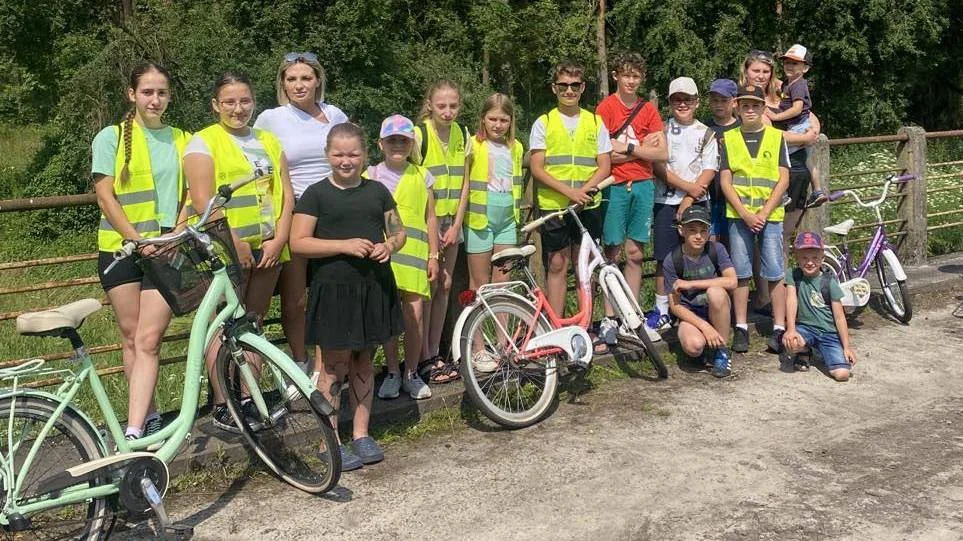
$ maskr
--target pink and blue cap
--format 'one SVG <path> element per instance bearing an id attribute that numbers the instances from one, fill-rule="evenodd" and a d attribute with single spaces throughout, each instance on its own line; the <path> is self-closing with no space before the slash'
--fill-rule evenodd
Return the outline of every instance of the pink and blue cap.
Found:
<path id="1" fill-rule="evenodd" d="M 394 114 L 385 119 L 381 126 L 379 138 L 383 139 L 392 136 L 400 136 L 415 140 L 414 127 L 413 122 L 405 116 L 398 114 Z"/>
<path id="2" fill-rule="evenodd" d="M 801 249 L 816 249 L 823 250 L 824 248 L 823 242 L 820 236 L 814 232 L 802 232 L 797 235 L 794 244 L 794 249 L 800 250 Z"/>

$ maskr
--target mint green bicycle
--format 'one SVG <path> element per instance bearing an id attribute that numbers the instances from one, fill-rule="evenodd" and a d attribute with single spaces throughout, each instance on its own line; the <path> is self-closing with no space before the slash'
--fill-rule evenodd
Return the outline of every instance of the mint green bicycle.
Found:
<path id="1" fill-rule="evenodd" d="M 141 246 L 156 245 L 159 249 L 139 262 L 178 316 L 197 308 L 189 340 L 181 407 L 176 418 L 155 435 L 128 441 L 77 329 L 102 305 L 96 299 L 85 299 L 51 310 L 20 315 L 16 321 L 19 334 L 69 339 L 76 368 L 47 369 L 40 358 L 0 372 L 4 387 L 0 394 L 0 525 L 10 537 L 20 539 L 25 531 L 42 538 L 102 539 L 109 534 L 119 511 L 138 518 L 153 510 L 162 534 L 190 535 L 190 527 L 171 525 L 162 503 L 170 479 L 167 466 L 188 441 L 196 417 L 207 349 L 215 339 L 220 341 L 215 367 L 218 387 L 247 444 L 268 468 L 289 484 L 310 493 L 325 493 L 337 484 L 341 471 L 339 444 L 329 418 L 335 410 L 291 358 L 265 338 L 255 315 L 246 313 L 229 275 L 239 275 L 230 232 L 224 218 L 207 222 L 212 210 L 228 203 L 234 190 L 252 179 L 220 188 L 196 224 L 174 233 L 139 241 L 126 241 L 114 259 L 129 257 Z M 72 403 L 84 383 L 91 387 L 114 445 L 110 446 L 91 418 Z M 54 393 L 22 387 L 23 381 L 57 374 L 65 380 Z"/>

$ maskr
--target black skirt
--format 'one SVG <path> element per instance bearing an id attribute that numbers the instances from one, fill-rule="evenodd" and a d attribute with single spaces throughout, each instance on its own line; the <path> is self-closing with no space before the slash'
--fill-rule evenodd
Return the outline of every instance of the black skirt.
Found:
<path id="1" fill-rule="evenodd" d="M 306 342 L 310 345 L 317 345 L 323 350 L 334 350 L 338 349 L 361 350 L 383 344 L 404 331 L 400 300 L 394 277 L 389 264 L 379 264 L 370 260 L 358 260 L 347 273 L 343 260 L 331 266 L 321 263 L 317 264 L 310 288 L 306 310 Z"/>

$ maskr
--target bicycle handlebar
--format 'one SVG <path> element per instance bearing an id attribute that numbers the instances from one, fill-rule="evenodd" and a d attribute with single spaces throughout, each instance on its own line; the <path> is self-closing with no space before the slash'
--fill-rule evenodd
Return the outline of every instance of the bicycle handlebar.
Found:
<path id="1" fill-rule="evenodd" d="M 851 190 L 843 190 L 832 192 L 828 197 L 829 201 L 836 201 L 848 195 L 852 196 L 858 205 L 868 208 L 877 206 L 883 202 L 887 195 L 890 183 L 905 183 L 919 178 L 917 174 L 910 174 L 898 175 L 893 174 L 885 179 L 883 186 L 882 194 L 880 198 L 872 202 L 866 203 L 861 200 L 858 194 Z"/>
<path id="2" fill-rule="evenodd" d="M 535 220 L 524 225 L 521 229 L 521 233 L 528 233 L 538 228 L 551 219 L 562 216 L 567 213 L 575 211 L 583 205 L 577 203 L 542 216 Z M 592 195 L 613 184 L 615 180 L 613 176 L 610 175 L 598 183 L 592 190 Z"/>
<path id="3" fill-rule="evenodd" d="M 104 275 L 108 274 L 118 262 L 131 256 L 139 248 L 146 245 L 153 245 L 166 244 L 180 240 L 189 236 L 197 236 L 198 234 L 194 226 L 189 225 L 181 231 L 144 239 L 126 239 L 122 241 L 122 247 L 113 254 L 114 260 L 104 271 Z M 229 185 L 223 185 L 219 187 L 216 194 L 209 200 L 205 209 L 197 222 L 198 226 L 206 223 L 215 208 L 221 207 L 229 201 L 235 191 L 253 181 L 270 176 L 270 173 L 258 168 L 251 177 L 237 181 Z"/>

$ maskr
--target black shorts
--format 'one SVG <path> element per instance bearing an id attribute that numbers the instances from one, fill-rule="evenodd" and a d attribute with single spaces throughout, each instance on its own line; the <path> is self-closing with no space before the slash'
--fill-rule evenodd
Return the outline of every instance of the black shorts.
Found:
<path id="1" fill-rule="evenodd" d="M 557 218 L 547 221 L 541 228 L 540 232 L 543 254 L 548 254 L 559 251 L 568 247 L 580 244 L 581 240 L 581 233 L 574 221 L 566 216 L 565 218 Z M 593 209 L 584 209 L 578 213 L 579 218 L 593 239 L 597 241 L 601 238 L 603 218 L 602 209 L 598 207 Z"/>
<path id="2" fill-rule="evenodd" d="M 807 170 L 790 170 L 789 182 L 786 194 L 792 199 L 785 209 L 787 211 L 803 210 L 808 196 L 811 182 L 811 173 Z"/>
<path id="3" fill-rule="evenodd" d="M 129 257 L 120 261 L 110 270 L 109 274 L 105 275 L 104 271 L 109 265 L 115 261 L 112 252 L 106 252 L 100 251 L 98 259 L 98 274 L 103 289 L 106 292 L 117 286 L 130 283 L 140 283 L 142 290 L 156 289 L 156 287 L 134 262 L 134 257 Z"/>
<path id="4" fill-rule="evenodd" d="M 655 203 L 653 207 L 653 257 L 660 265 L 668 255 L 680 244 L 681 240 L 678 230 L 678 225 L 676 218 L 679 206 L 660 203 Z M 707 202 L 694 202 L 692 206 L 700 206 L 708 210 Z"/>

